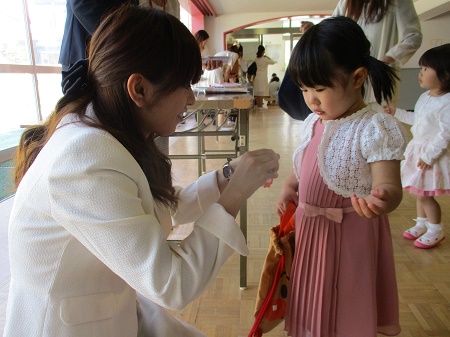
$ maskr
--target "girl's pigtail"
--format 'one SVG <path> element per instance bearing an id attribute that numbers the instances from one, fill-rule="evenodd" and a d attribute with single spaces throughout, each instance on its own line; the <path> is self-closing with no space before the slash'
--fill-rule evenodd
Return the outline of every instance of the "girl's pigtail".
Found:
<path id="1" fill-rule="evenodd" d="M 379 60 L 369 55 L 365 59 L 365 64 L 368 70 L 368 75 L 370 79 L 371 84 L 373 88 L 375 99 L 380 105 L 382 101 L 390 101 L 392 98 L 395 91 L 396 82 L 399 78 L 394 68 L 390 66 L 386 63 Z"/>

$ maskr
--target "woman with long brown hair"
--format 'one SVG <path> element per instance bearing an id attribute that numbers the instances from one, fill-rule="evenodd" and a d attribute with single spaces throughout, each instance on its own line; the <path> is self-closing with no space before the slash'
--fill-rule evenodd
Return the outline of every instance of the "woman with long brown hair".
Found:
<path id="1" fill-rule="evenodd" d="M 332 16 L 346 16 L 351 18 L 359 24 L 365 33 L 372 46 L 370 55 L 390 65 L 400 74 L 400 67 L 408 61 L 420 47 L 422 42 L 422 36 L 420 22 L 414 6 L 413 0 L 340 0 Z M 372 88 L 369 84 L 365 94 L 365 99 L 366 103 L 377 103 Z M 399 84 L 397 82 L 397 87 L 391 102 L 395 107 L 398 100 Z"/>
<path id="2" fill-rule="evenodd" d="M 174 132 L 184 112 L 195 100 L 191 87 L 200 77 L 202 67 L 199 47 L 194 37 L 178 19 L 161 11 L 126 5 L 107 16 L 93 35 L 90 45 L 88 62 L 79 61 L 70 69 L 63 87 L 65 94 L 47 121 L 24 132 L 17 156 L 16 181 L 18 188 L 10 218 L 9 237 L 11 277 L 4 336 L 84 336 L 205 336 L 198 331 L 175 319 L 160 307 L 181 309 L 202 293 L 208 286 L 228 257 L 234 253 L 248 254 L 245 238 L 235 220 L 241 205 L 268 179 L 277 177 L 279 155 L 271 150 L 263 149 L 249 152 L 225 164 L 225 169 L 206 174 L 184 189 L 172 184 L 170 160 L 158 150 L 153 141 L 157 135 L 167 136 Z M 193 232 L 178 246 L 170 246 L 165 240 L 174 224 L 194 222 Z"/>

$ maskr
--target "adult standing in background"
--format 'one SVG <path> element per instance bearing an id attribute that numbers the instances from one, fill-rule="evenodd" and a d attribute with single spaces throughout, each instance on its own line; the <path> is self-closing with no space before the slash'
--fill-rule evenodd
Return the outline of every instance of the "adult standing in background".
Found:
<path id="1" fill-rule="evenodd" d="M 420 22 L 412 0 L 370 0 L 366 1 L 356 0 L 340 0 L 332 16 L 346 16 L 351 18 L 361 26 L 371 44 L 371 56 L 387 63 L 396 69 L 398 75 L 401 66 L 407 62 L 419 48 L 422 42 L 422 36 Z M 365 98 L 365 103 L 375 103 L 376 101 L 373 91 L 372 86 L 368 85 L 366 89 Z M 396 89 L 391 102 L 395 108 L 397 106 L 399 87 L 399 82 L 397 82 Z"/>
<path id="2" fill-rule="evenodd" d="M 204 57 L 211 56 L 208 48 L 206 44 L 209 38 L 209 34 L 204 30 L 198 30 L 194 35 L 199 45 L 200 50 L 201 52 L 201 56 Z"/>
<path id="3" fill-rule="evenodd" d="M 87 48 L 92 34 L 98 25 L 102 17 L 114 8 L 128 1 L 120 0 L 67 0 L 66 5 L 66 18 L 60 53 L 59 62 L 62 66 L 62 79 L 64 80 L 66 71 L 79 60 L 87 58 Z M 131 3 L 138 5 L 138 0 L 132 0 Z"/>
<path id="4" fill-rule="evenodd" d="M 264 97 L 269 97 L 268 74 L 268 66 L 277 63 L 265 55 L 265 46 L 260 45 L 257 52 L 255 62 L 257 66 L 257 71 L 253 83 L 253 89 L 254 95 L 256 99 L 256 102 L 258 109 L 263 109 L 263 101 Z"/>
<path id="5" fill-rule="evenodd" d="M 149 7 L 161 10 L 176 17 L 176 18 L 180 19 L 180 8 L 179 1 L 177 0 L 139 0 L 139 5 L 145 7 Z"/>
<path id="6" fill-rule="evenodd" d="M 66 71 L 79 60 L 87 58 L 87 47 L 94 31 L 100 22 L 101 18 L 114 9 L 125 3 L 147 7 L 155 7 L 175 16 L 180 19 L 180 10 L 178 0 L 67 0 L 66 5 L 66 18 L 60 53 L 59 62 L 62 66 L 62 78 L 64 81 Z"/>
<path id="7" fill-rule="evenodd" d="M 224 56 L 229 58 L 229 62 L 220 67 L 210 71 L 205 71 L 205 76 L 207 80 L 208 85 L 216 84 L 226 82 L 228 82 L 233 69 L 239 57 L 238 51 L 238 47 L 235 45 L 231 45 L 227 50 L 216 53 L 214 56 Z"/>
<path id="8" fill-rule="evenodd" d="M 289 71 L 286 70 L 285 74 L 282 81 L 278 94 L 278 103 L 281 109 L 287 113 L 291 118 L 299 120 L 304 120 L 311 112 L 304 99 L 303 94 L 299 87 L 293 83 L 290 76 Z M 307 21 L 301 21 L 300 31 L 302 35 L 310 28 L 314 26 L 314 23 Z"/>

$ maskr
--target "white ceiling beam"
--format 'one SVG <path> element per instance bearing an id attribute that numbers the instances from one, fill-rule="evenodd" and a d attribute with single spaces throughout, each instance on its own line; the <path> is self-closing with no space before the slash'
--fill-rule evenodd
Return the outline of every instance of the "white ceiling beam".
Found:
<path id="1" fill-rule="evenodd" d="M 428 20 L 438 16 L 446 13 L 450 11 L 450 0 L 416 0 L 414 4 L 418 15 L 421 20 Z"/>

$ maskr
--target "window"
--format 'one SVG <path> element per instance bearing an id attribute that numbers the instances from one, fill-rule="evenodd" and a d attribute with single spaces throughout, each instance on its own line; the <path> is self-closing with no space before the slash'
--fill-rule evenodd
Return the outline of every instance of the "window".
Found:
<path id="1" fill-rule="evenodd" d="M 9 1 L 2 4 L 2 10 L 0 14 L 0 88 L 1 92 L 0 107 L 0 114 L 2 122 L 0 126 L 0 143 L 4 134 L 12 130 L 18 130 L 21 126 L 38 123 L 48 115 L 62 94 L 60 89 L 61 71 L 58 61 L 66 14 L 66 0 L 24 0 L 22 1 Z"/>

